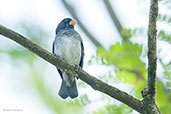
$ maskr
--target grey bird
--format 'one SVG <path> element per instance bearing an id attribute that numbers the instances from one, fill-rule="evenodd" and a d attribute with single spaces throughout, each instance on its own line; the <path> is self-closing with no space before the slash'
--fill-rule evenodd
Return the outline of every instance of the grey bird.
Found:
<path id="1" fill-rule="evenodd" d="M 76 20 L 68 18 L 65 18 L 59 23 L 56 29 L 56 36 L 54 41 L 53 44 L 52 52 L 57 56 L 59 56 L 65 60 L 68 63 L 72 65 L 75 65 L 81 68 L 83 67 L 84 49 L 84 48 L 81 36 L 74 30 L 74 27 L 77 22 Z M 67 73 L 62 70 L 57 68 L 58 71 L 62 79 L 62 83 L 58 94 L 61 98 L 65 99 L 68 97 L 72 98 L 72 99 L 77 97 L 78 95 L 78 91 L 77 89 L 75 77 Z"/>

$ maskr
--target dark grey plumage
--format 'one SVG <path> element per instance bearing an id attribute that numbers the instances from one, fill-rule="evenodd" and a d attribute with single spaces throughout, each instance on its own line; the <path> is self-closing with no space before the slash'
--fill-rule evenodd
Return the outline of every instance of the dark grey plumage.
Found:
<path id="1" fill-rule="evenodd" d="M 74 30 L 75 20 L 73 20 L 69 18 L 66 18 L 61 21 L 56 29 L 56 35 L 55 39 L 53 43 L 53 48 L 52 50 L 55 55 L 59 56 L 65 60 L 68 63 L 72 65 L 76 65 L 81 67 L 82 69 L 83 65 L 84 51 L 84 47 L 83 45 L 81 36 Z M 62 71 L 62 70 L 57 68 L 60 75 L 62 79 L 62 83 L 59 92 L 59 96 L 60 96 L 64 99 L 68 97 L 69 96 L 70 98 L 74 98 L 78 96 L 78 94 L 75 77 L 67 73 Z"/>

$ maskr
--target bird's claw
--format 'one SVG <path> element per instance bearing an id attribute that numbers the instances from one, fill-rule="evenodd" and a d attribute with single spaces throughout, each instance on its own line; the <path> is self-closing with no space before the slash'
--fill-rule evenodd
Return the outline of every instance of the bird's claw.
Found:
<path id="1" fill-rule="evenodd" d="M 75 67 L 78 71 L 82 69 L 80 66 L 76 65 L 74 65 Z"/>

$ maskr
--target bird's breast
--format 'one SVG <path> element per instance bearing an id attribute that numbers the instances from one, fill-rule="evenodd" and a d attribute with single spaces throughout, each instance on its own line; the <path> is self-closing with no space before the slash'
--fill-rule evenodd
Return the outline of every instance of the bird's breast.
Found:
<path id="1" fill-rule="evenodd" d="M 73 37 L 66 37 L 58 38 L 56 42 L 55 40 L 55 54 L 62 57 L 65 60 L 70 64 L 75 65 L 79 65 L 79 64 L 81 57 L 81 43 L 80 41 L 76 39 L 72 36 Z"/>

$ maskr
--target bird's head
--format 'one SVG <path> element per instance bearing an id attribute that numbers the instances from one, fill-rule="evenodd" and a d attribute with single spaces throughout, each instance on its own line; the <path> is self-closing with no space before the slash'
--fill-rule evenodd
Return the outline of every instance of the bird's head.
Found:
<path id="1" fill-rule="evenodd" d="M 67 29 L 73 29 L 75 25 L 77 22 L 76 20 L 70 18 L 66 18 L 62 20 L 58 25 L 56 29 L 56 34 L 60 31 L 58 30 Z"/>

